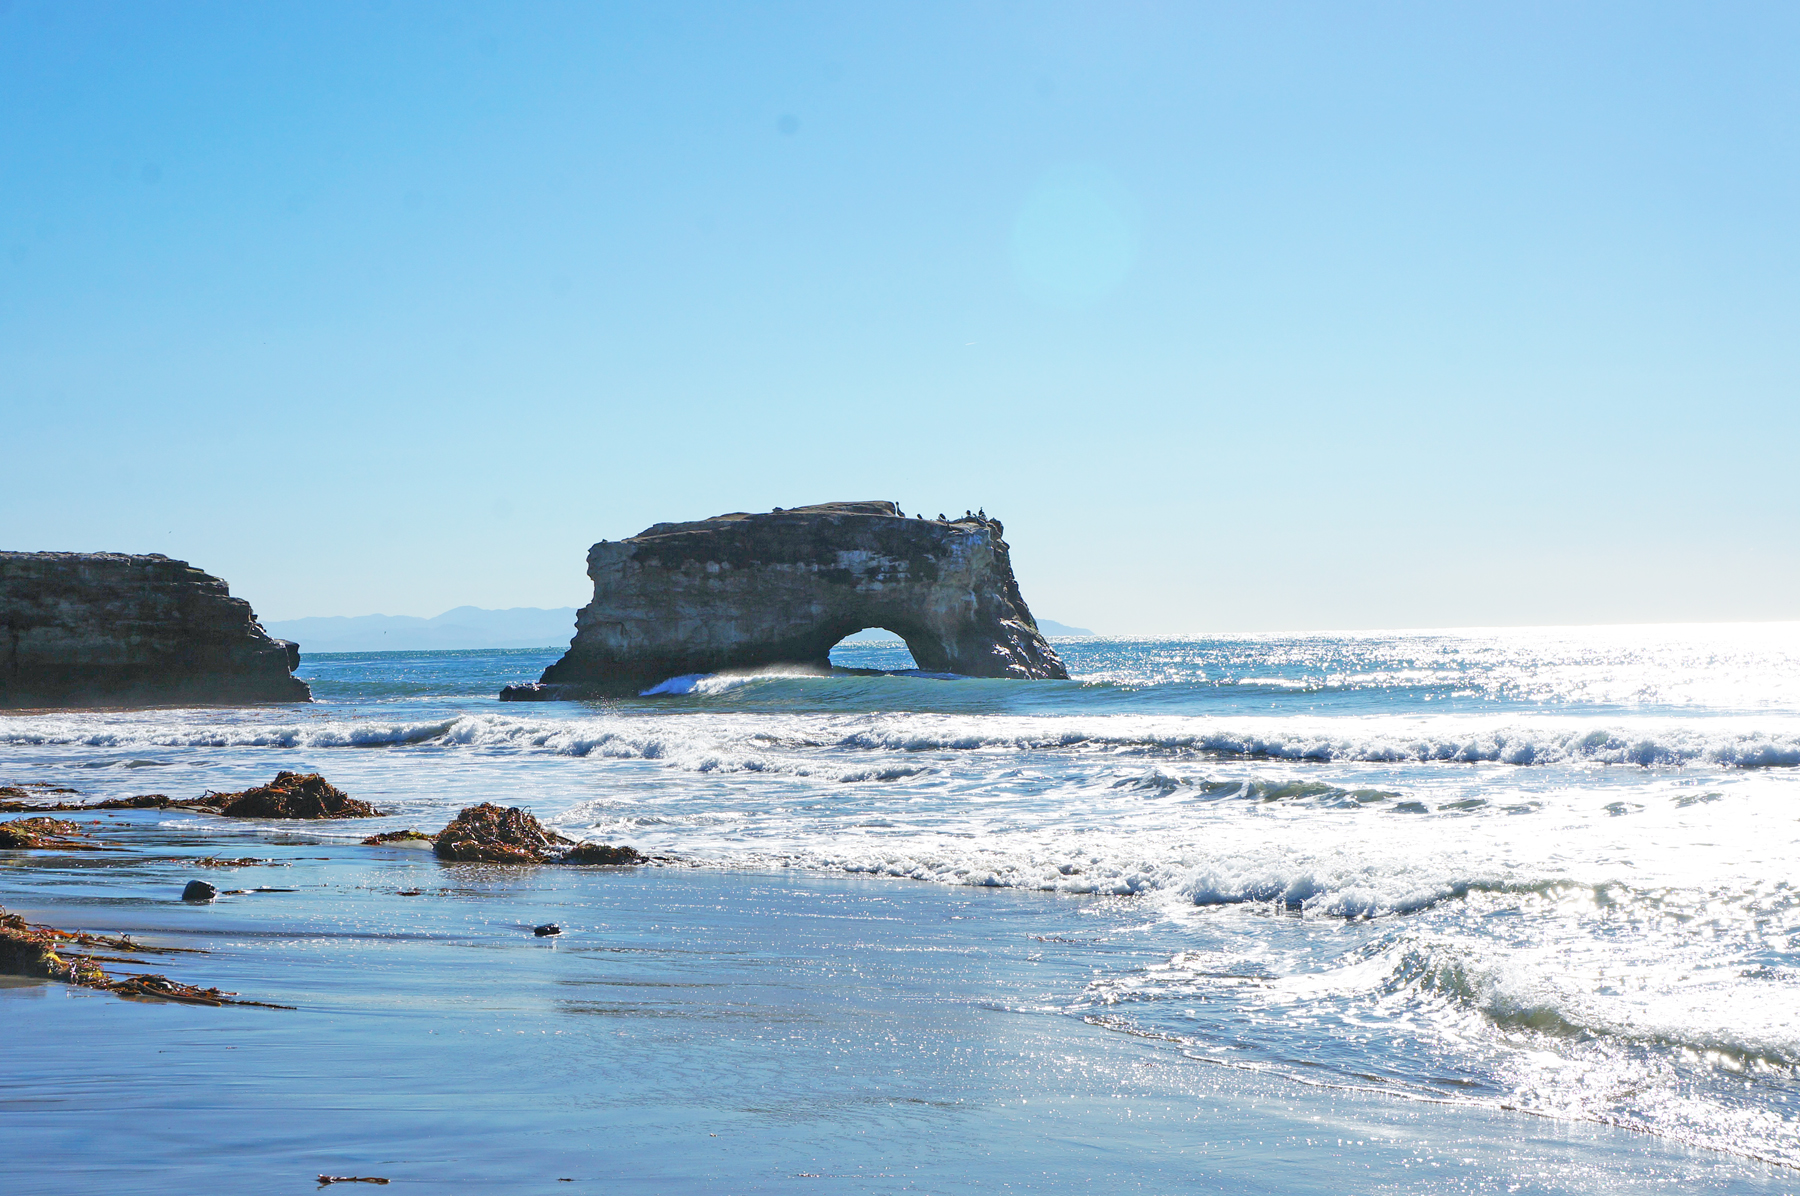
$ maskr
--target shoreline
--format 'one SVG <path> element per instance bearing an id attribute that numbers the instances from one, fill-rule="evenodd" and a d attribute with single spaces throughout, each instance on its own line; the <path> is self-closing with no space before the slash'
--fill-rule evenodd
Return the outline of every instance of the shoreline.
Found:
<path id="1" fill-rule="evenodd" d="M 1792 1170 L 1595 1121 L 1561 1121 L 1472 1101 L 1433 1105 L 1356 1083 L 1314 1088 L 1255 1063 L 1195 1057 L 1192 1045 L 1118 1032 L 1066 1008 L 1090 971 L 1142 956 L 1130 899 L 898 882 L 902 878 L 690 864 L 625 870 L 444 863 L 418 850 L 363 847 L 295 826 L 249 825 L 195 835 L 124 811 L 140 853 L 12 859 L 0 864 L 0 904 L 33 920 L 208 950 L 182 959 L 181 979 L 297 1006 L 296 1010 L 170 1007 L 43 985 L 0 985 L 0 1010 L 34 1029 L 13 1049 L 12 1117 L 0 1123 L 0 1144 L 81 1142 L 94 1184 L 116 1191 L 283 1190 L 318 1172 L 380 1175 L 446 1190 L 684 1190 L 785 1191 L 816 1177 L 875 1192 L 907 1179 L 929 1190 L 1076 1190 L 1100 1173 L 1123 1192 L 1228 1185 L 1250 1191 L 1339 1192 L 1345 1166 L 1368 1176 L 1364 1186 L 1421 1192 L 1508 1175 L 1524 1191 L 1609 1191 L 1626 1170 L 1649 1190 L 1776 1192 L 1792 1184 Z M 274 859 L 230 872 L 234 884 L 291 887 L 187 907 L 175 895 L 202 853 Z M 52 1150 L 10 1151 L 13 1191 L 58 1192 L 66 1175 Z M 248 1106 L 258 1115 L 189 1157 L 194 1125 Z M 67 1079 L 69 1041 L 105 1042 L 101 1063 Z M 562 938 L 532 939 L 530 926 L 554 920 Z M 98 1145 L 90 1134 L 96 1117 L 112 1126 Z"/>

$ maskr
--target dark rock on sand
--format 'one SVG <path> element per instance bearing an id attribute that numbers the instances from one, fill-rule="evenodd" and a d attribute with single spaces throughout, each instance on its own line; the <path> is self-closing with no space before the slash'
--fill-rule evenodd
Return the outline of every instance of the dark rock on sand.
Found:
<path id="1" fill-rule="evenodd" d="M 1039 632 L 1016 583 L 1000 521 L 973 515 L 957 520 L 908 519 L 891 502 L 832 503 L 761 514 L 733 513 L 695 522 L 658 524 L 626 540 L 595 544 L 587 557 L 595 598 L 580 611 L 572 647 L 532 685 L 508 687 L 502 699 L 536 700 L 639 691 L 675 676 L 787 665 L 827 669 L 830 649 L 845 636 L 868 627 L 885 628 L 904 639 L 919 669 L 976 677 L 1067 679 L 1066 668 Z"/>
<path id="2" fill-rule="evenodd" d="M 0 552 L 0 707 L 293 702 L 310 701 L 309 686 L 292 676 L 298 649 L 267 636 L 247 601 L 231 597 L 225 581 L 160 554 Z"/>
<path id="3" fill-rule="evenodd" d="M 190 902 L 209 902 L 217 898 L 218 892 L 215 886 L 208 882 L 200 880 L 194 880 L 187 883 L 182 894 L 182 900 Z"/>
<path id="4" fill-rule="evenodd" d="M 325 780 L 320 774 L 298 774 L 282 770 L 268 785 L 231 793 L 211 793 L 192 802 L 170 803 L 177 806 L 207 810 L 232 818 L 303 819 L 332 819 L 378 817 L 382 814 L 369 803 L 350 797 Z"/>

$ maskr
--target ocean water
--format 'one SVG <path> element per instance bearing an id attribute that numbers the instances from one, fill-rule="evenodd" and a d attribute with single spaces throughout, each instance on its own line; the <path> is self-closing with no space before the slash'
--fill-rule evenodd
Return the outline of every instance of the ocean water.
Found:
<path id="1" fill-rule="evenodd" d="M 315 771 L 391 813 L 375 823 L 247 827 L 152 811 L 107 822 L 121 853 L 0 862 L 0 903 L 55 923 L 165 935 L 214 952 L 187 970 L 299 1011 L 169 1010 L 29 986 L 0 990 L 0 1019 L 90 1034 L 128 1017 L 138 1046 L 119 1054 L 110 1099 L 135 1102 L 174 1048 L 218 1060 L 233 1034 L 291 1087 L 228 1076 L 233 1101 L 306 1100 L 276 1138 L 214 1153 L 215 1177 L 261 1182 L 250 1157 L 353 1167 L 395 1139 L 455 1138 L 468 1190 L 522 1174 L 500 1131 L 453 1123 L 478 1111 L 519 1132 L 515 1095 L 554 1130 L 556 1166 L 594 1170 L 620 1142 L 660 1152 L 661 1163 L 605 1173 L 642 1191 L 780 1190 L 827 1172 L 858 1190 L 1344 1190 L 1343 1167 L 1367 1168 L 1361 1191 L 1800 1191 L 1800 624 L 1057 641 L 1075 681 L 1013 682 L 857 673 L 682 678 L 652 697 L 599 703 L 498 704 L 500 685 L 536 676 L 556 650 L 305 656 L 317 703 L 305 708 L 43 713 L 0 716 L 0 781 L 66 783 L 93 797 L 238 789 L 283 768 Z M 370 830 L 440 826 L 463 804 L 522 804 L 570 836 L 628 843 L 673 862 L 632 873 L 439 866 L 426 853 L 356 846 Z M 63 1075 L 51 1045 L 14 1055 L 0 1128 L 84 1151 L 81 1109 L 99 1090 Z M 232 883 L 299 888 L 195 909 L 169 901 L 197 854 L 281 856 Z M 111 1190 L 186 1190 L 133 1167 L 157 1145 L 92 1153 Z M 841 646 L 833 662 L 858 669 L 909 669 L 900 644 Z M 379 1061 L 404 1108 L 340 1115 L 380 1086 Z M 458 1184 L 409 1154 L 383 1163 L 451 1191 Z M 445 1074 L 427 1064 L 439 1033 L 469 1040 Z M 352 1098 L 305 1066 L 309 1052 L 355 1080 Z M 529 937 L 530 918 L 561 920 L 569 933 L 549 948 Z M 639 1078 L 589 1089 L 611 1051 Z M 385 1145 L 331 1156 L 385 1124 Z"/>

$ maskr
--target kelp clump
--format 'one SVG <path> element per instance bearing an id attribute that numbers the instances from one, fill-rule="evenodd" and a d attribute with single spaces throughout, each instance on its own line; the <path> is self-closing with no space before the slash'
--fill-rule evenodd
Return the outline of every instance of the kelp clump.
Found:
<path id="1" fill-rule="evenodd" d="M 62 802 L 43 804 L 0 802 L 0 811 L 62 812 L 100 810 L 157 809 L 185 810 L 228 817 L 307 820 L 378 817 L 382 813 L 369 803 L 349 797 L 318 774 L 304 774 L 282 771 L 267 785 L 226 793 L 209 792 L 198 798 L 176 799 L 159 793 L 87 803 Z"/>
<path id="2" fill-rule="evenodd" d="M 446 860 L 498 863 L 547 863 L 557 861 L 571 841 L 545 829 L 534 816 L 517 807 L 503 808 L 491 802 L 465 808 L 433 839 L 436 856 Z"/>
<path id="3" fill-rule="evenodd" d="M 111 799 L 95 802 L 76 802 L 30 803 L 14 801 L 0 801 L 0 812 L 66 812 L 152 808 L 160 809 L 193 805 L 206 799 L 193 799 L 188 802 L 181 802 L 162 794 L 147 794 L 127 798 Z"/>
<path id="4" fill-rule="evenodd" d="M 632 847 L 622 845 L 616 846 L 600 843 L 584 842 L 578 844 L 565 853 L 562 862 L 572 864 L 595 865 L 634 865 L 646 862 L 646 857 Z"/>
<path id="5" fill-rule="evenodd" d="M 631 847 L 591 843 L 577 843 L 543 827 L 534 816 L 517 807 L 505 808 L 488 802 L 462 809 L 454 820 L 433 839 L 435 853 L 440 859 L 492 863 L 637 864 L 646 859 Z"/>
<path id="6" fill-rule="evenodd" d="M 376 817 L 382 815 L 369 803 L 352 798 L 328 782 L 319 774 L 299 774 L 283 770 L 267 785 L 232 793 L 210 793 L 192 803 L 172 803 L 178 805 L 209 809 L 226 817 L 280 819 L 330 819 Z"/>
<path id="7" fill-rule="evenodd" d="M 0 972 L 65 982 L 131 997 L 146 997 L 208 1006 L 247 1005 L 275 1008 L 292 1008 L 252 1001 L 233 1000 L 236 994 L 184 984 L 152 972 L 112 977 L 99 965 L 103 962 L 130 963 L 134 960 L 98 955 L 71 949 L 98 947 L 131 953 L 183 951 L 187 949 L 148 947 L 127 936 L 94 935 L 29 924 L 20 916 L 0 909 Z"/>
<path id="8" fill-rule="evenodd" d="M 98 964 L 77 954 L 65 959 L 58 951 L 68 942 L 78 942 L 84 937 L 46 927 L 34 927 L 18 915 L 0 910 L 0 970 L 10 974 L 57 980 L 96 987 L 108 978 Z"/>
<path id="9" fill-rule="evenodd" d="M 0 849 L 25 849 L 100 850 L 98 845 L 75 838 L 84 834 L 75 822 L 47 817 L 32 817 L 0 823 Z"/>
<path id="10" fill-rule="evenodd" d="M 61 810 L 86 809 L 163 809 L 184 804 L 163 794 L 147 794 L 117 799 L 110 799 L 88 805 L 80 805 L 69 803 L 59 805 L 55 808 Z"/>
<path id="11" fill-rule="evenodd" d="M 428 843 L 433 842 L 433 837 L 416 830 L 408 830 L 385 832 L 369 836 L 362 840 L 362 845 L 377 846 L 400 842 L 420 841 Z"/>

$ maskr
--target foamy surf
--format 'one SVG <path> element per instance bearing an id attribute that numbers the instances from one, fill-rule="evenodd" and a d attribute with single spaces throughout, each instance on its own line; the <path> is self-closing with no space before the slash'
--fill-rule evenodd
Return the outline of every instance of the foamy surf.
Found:
<path id="1" fill-rule="evenodd" d="M 1372 1087 L 1416 1099 L 1470 1101 L 1614 1123 L 1757 1157 L 1779 1157 L 1800 1101 L 1788 997 L 1800 968 L 1800 925 L 1787 878 L 1800 851 L 1800 654 L 1738 633 L 1634 649 L 1616 636 L 1251 637 L 1216 641 L 1086 641 L 1066 647 L 1079 684 L 907 677 L 871 650 L 831 677 L 801 671 L 677 678 L 650 698 L 502 707 L 492 695 L 548 662 L 514 654 L 329 661 L 313 708 L 52 713 L 0 718 L 6 781 L 59 780 L 95 797 L 237 789 L 287 767 L 318 771 L 393 815 L 371 829 L 437 828 L 460 806 L 490 800 L 526 806 L 571 837 L 621 843 L 731 877 L 768 874 L 927 894 L 978 921 L 990 902 L 1091 926 L 1105 949 L 1072 989 L 1045 988 L 1030 1004 L 1300 1082 Z M 168 832 L 214 839 L 245 832 L 183 820 Z M 1029 919 L 976 931 L 979 942 L 1031 934 Z M 353 825 L 312 832 L 350 842 L 368 832 Z"/>
<path id="2" fill-rule="evenodd" d="M 857 753 L 1100 752 L 1334 763 L 1680 766 L 1695 763 L 1737 768 L 1779 768 L 1800 766 L 1800 718 L 1772 716 L 1719 717 L 1705 720 L 1645 719 L 1631 725 L 1574 717 L 1519 721 L 1480 716 L 1441 718 L 1261 719 L 906 715 L 632 714 L 543 718 L 478 713 L 418 721 L 321 718 L 306 722 L 262 722 L 254 714 L 220 722 L 216 711 L 0 718 L 0 745 L 110 748 L 159 747 L 374 748 L 431 745 L 477 749 L 507 748 L 577 756 L 595 754 L 688 761 L 698 753 L 716 761 L 735 753 L 753 753 L 768 768 L 780 753 L 826 750 Z M 741 680 L 708 676 L 694 683 L 730 687 Z"/>

